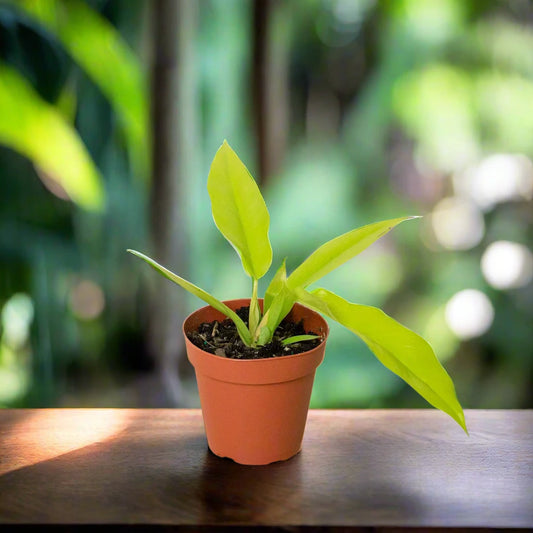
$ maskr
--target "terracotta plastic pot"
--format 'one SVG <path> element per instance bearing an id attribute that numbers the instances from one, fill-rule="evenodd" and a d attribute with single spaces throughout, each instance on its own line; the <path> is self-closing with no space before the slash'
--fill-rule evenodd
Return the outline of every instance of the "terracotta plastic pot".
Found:
<path id="1" fill-rule="evenodd" d="M 319 314 L 296 303 L 288 317 L 297 322 L 302 318 L 306 329 L 324 337 L 320 345 L 309 351 L 295 355 L 253 360 L 231 359 L 214 355 L 202 350 L 188 340 L 186 333 L 195 330 L 202 323 L 227 318 L 209 306 L 195 311 L 184 321 L 183 328 L 189 360 L 195 369 L 208 445 L 212 452 L 221 457 L 228 457 L 241 464 L 260 465 L 288 459 L 300 451 L 314 378 L 316 369 L 323 360 L 326 340 L 329 330 L 327 323 Z M 233 310 L 249 305 L 249 298 L 224 302 Z"/>

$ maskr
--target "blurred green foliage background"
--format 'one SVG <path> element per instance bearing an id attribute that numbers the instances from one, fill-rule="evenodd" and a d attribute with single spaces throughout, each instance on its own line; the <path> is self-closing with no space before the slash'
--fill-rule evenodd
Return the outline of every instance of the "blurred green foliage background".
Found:
<path id="1" fill-rule="evenodd" d="M 324 241 L 359 225 L 409 214 L 426 215 L 399 228 L 320 283 L 352 301 L 379 307 L 427 338 L 454 379 L 464 408 L 533 408 L 533 161 L 533 3 L 527 0 L 204 0 L 200 2 L 166 0 L 0 0 L 0 406 L 198 406 L 192 370 L 185 359 L 180 331 L 182 318 L 200 304 L 124 252 L 128 247 L 143 250 L 221 299 L 249 295 L 251 288 L 236 255 L 214 228 L 205 186 L 209 164 L 222 140 L 227 138 L 260 184 L 270 210 L 275 266 L 286 256 L 289 270 Z M 361 341 L 333 324 L 326 359 L 316 376 L 312 407 L 423 407 L 425 402 L 375 360 Z"/>

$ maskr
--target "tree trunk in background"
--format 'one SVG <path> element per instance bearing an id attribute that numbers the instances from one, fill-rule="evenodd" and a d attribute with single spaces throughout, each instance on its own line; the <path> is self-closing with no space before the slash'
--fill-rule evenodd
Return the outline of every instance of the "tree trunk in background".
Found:
<path id="1" fill-rule="evenodd" d="M 195 114 L 193 54 L 196 26 L 196 2 L 185 0 L 157 0 L 152 3 L 153 35 L 152 105 L 153 157 L 151 208 L 151 220 L 154 255 L 157 260 L 180 275 L 186 275 L 188 269 L 186 228 L 187 222 L 184 218 L 186 201 L 184 180 L 189 174 L 194 148 Z M 154 300 L 151 306 L 149 333 L 150 348 L 157 363 L 169 405 L 183 406 L 185 402 L 178 371 L 179 360 L 185 356 L 181 327 L 185 314 L 185 297 L 178 286 L 172 287 L 169 281 L 158 276 Z"/>
<path id="2" fill-rule="evenodd" d="M 258 167 L 258 175 L 256 175 L 256 179 L 260 184 L 264 182 L 268 173 L 267 162 L 269 158 L 267 142 L 266 111 L 267 46 L 267 32 L 270 4 L 269 0 L 255 0 L 253 8 L 253 30 L 252 34 L 253 40 L 252 71 L 253 109 L 254 123 L 256 135 Z"/>
<path id="3" fill-rule="evenodd" d="M 256 180 L 262 184 L 281 167 L 286 149 L 288 135 L 289 113 L 289 92 L 288 88 L 290 29 L 291 20 L 290 3 L 283 0 L 255 0 L 253 11 L 253 48 L 252 65 L 253 111 L 258 149 L 258 162 L 259 174 Z"/>

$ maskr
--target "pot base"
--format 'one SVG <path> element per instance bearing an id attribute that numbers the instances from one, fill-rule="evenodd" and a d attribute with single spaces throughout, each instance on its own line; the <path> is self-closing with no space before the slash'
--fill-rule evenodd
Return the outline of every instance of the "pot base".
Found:
<path id="1" fill-rule="evenodd" d="M 224 459 L 230 460 L 238 464 L 245 466 L 264 466 L 276 463 L 283 462 L 287 461 L 295 457 L 300 453 L 302 449 L 301 447 L 293 454 L 287 457 L 276 459 L 272 461 L 262 462 L 252 462 L 242 461 L 223 454 L 219 454 L 212 450 L 210 446 L 208 445 L 209 452 L 219 458 Z"/>

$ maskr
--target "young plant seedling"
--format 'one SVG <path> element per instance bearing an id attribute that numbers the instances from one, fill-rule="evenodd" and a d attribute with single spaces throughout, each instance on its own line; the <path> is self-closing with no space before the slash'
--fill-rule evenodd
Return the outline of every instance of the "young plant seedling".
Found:
<path id="1" fill-rule="evenodd" d="M 467 432 L 463 411 L 457 399 L 453 382 L 435 355 L 432 348 L 423 338 L 394 320 L 378 308 L 352 303 L 323 288 L 308 291 L 307 287 L 358 254 L 403 221 L 419 217 L 404 217 L 378 222 L 354 229 L 327 242 L 318 248 L 287 277 L 285 260 L 274 275 L 265 293 L 262 312 L 258 300 L 258 282 L 268 271 L 272 262 L 272 250 L 268 235 L 270 219 L 266 204 L 254 179 L 225 140 L 214 157 L 209 174 L 207 186 L 211 201 L 213 218 L 218 229 L 239 254 L 244 270 L 252 281 L 248 326 L 234 311 L 212 295 L 169 270 L 147 256 L 135 250 L 127 250 L 145 261 L 159 272 L 228 317 L 233 321 L 244 344 L 251 347 L 261 346 L 271 341 L 277 327 L 296 302 L 300 303 L 333 319 L 360 337 L 383 364 L 400 377 L 431 404 L 449 415 Z M 317 338 L 311 335 L 298 336 L 285 339 L 284 344 Z"/>

